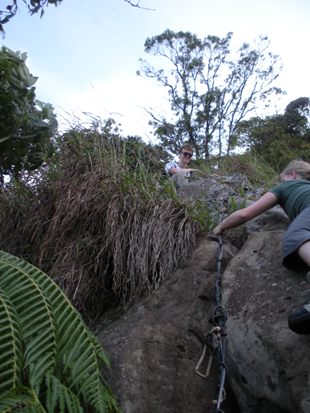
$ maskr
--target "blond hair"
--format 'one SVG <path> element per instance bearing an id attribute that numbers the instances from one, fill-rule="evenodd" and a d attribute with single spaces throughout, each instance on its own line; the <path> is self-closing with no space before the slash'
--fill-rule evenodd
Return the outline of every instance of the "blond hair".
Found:
<path id="1" fill-rule="evenodd" d="M 286 167 L 282 172 L 281 175 L 286 175 L 291 173 L 294 172 L 299 175 L 302 179 L 309 180 L 310 180 L 310 164 L 304 161 L 300 160 L 292 160 Z"/>
<path id="2" fill-rule="evenodd" d="M 191 144 L 185 144 L 181 146 L 179 150 L 180 155 L 181 154 L 183 150 L 187 150 L 191 152 L 193 152 L 193 148 Z"/>

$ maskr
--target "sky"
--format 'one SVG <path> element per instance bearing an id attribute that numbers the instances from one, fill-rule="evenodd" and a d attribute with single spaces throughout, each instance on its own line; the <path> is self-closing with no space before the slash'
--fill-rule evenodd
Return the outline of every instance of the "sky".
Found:
<path id="1" fill-rule="evenodd" d="M 82 113 L 86 112 L 104 119 L 112 117 L 120 124 L 123 135 L 138 135 L 147 141 L 152 140 L 151 128 L 148 124 L 149 116 L 145 109 L 151 108 L 156 112 L 167 111 L 169 107 L 166 90 L 158 85 L 155 80 L 137 76 L 136 71 L 140 69 L 139 58 L 148 59 L 148 55 L 144 53 L 144 43 L 147 37 L 159 35 L 167 29 L 175 31 L 189 31 L 203 38 L 209 35 L 224 37 L 229 32 L 233 32 L 233 43 L 238 47 L 244 42 L 254 43 L 261 35 L 269 36 L 271 52 L 280 56 L 283 64 L 283 70 L 275 85 L 280 87 L 287 92 L 278 105 L 271 109 L 271 115 L 283 110 L 289 102 L 302 96 L 310 97 L 310 83 L 308 79 L 310 70 L 309 48 L 310 32 L 310 0 L 140 0 L 140 6 L 151 10 L 133 7 L 123 0 L 64 0 L 57 8 L 50 5 L 41 19 L 39 15 L 30 16 L 23 2 L 19 0 L 20 7 L 16 16 L 4 26 L 5 34 L 1 44 L 15 51 L 27 52 L 26 63 L 32 74 L 38 77 L 36 85 L 36 99 L 53 104 L 62 128 L 67 128 L 72 118 L 84 119 Z M 1 0 L 7 5 L 8 0 Z"/>

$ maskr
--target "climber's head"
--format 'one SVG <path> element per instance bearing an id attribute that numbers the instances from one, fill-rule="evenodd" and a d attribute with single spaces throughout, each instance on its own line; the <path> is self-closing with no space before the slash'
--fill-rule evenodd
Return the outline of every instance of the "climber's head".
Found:
<path id="1" fill-rule="evenodd" d="M 282 172 L 280 176 L 283 181 L 295 179 L 301 179 L 310 180 L 310 164 L 304 161 L 300 160 L 292 160 Z"/>

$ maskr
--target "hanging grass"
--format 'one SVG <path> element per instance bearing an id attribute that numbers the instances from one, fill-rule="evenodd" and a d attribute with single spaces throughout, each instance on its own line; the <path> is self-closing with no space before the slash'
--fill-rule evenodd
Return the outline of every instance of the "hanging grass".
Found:
<path id="1" fill-rule="evenodd" d="M 46 272 L 58 283 L 72 302 L 87 320 L 94 319 L 105 310 L 118 304 L 129 305 L 137 298 L 154 291 L 193 250 L 199 233 L 199 226 L 191 217 L 187 207 L 178 200 L 168 183 L 165 188 L 159 185 L 160 175 L 154 168 L 155 163 L 161 167 L 155 153 L 141 145 L 121 140 L 111 132 L 103 134 L 86 131 L 73 131 L 64 137 L 61 143 L 57 160 L 41 177 L 37 185 L 16 184 L 2 193 L 0 200 L 0 248 L 26 259 Z"/>

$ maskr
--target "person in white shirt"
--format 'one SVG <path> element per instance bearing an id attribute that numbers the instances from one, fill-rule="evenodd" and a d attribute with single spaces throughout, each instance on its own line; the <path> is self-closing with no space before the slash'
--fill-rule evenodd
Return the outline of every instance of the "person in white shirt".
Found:
<path id="1" fill-rule="evenodd" d="M 188 183 L 188 178 L 191 176 L 193 171 L 197 171 L 197 169 L 189 168 L 188 166 L 192 158 L 193 152 L 191 145 L 185 144 L 180 148 L 179 155 L 179 161 L 170 162 L 165 165 L 165 169 L 166 173 L 170 176 L 175 185 L 176 189 L 180 189 L 187 181 Z"/>

